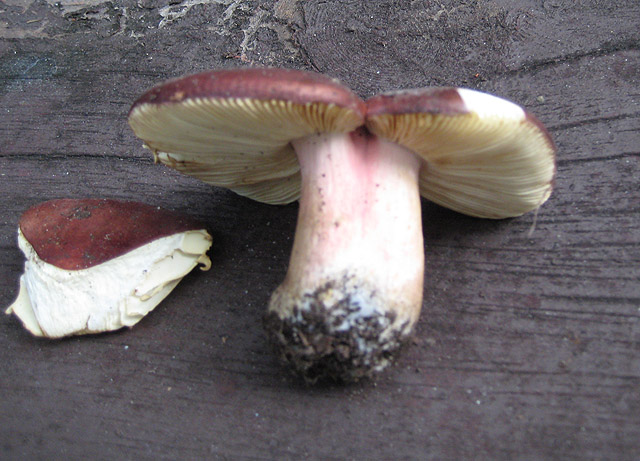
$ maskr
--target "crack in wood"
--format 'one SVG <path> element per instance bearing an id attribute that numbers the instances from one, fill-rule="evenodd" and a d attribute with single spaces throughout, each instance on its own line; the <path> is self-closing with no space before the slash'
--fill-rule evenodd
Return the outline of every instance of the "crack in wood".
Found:
<path id="1" fill-rule="evenodd" d="M 43 162 L 47 163 L 56 160 L 64 160 L 79 159 L 92 160 L 94 159 L 102 161 L 107 160 L 117 160 L 136 165 L 149 164 L 153 164 L 152 158 L 146 156 L 142 157 L 123 156 L 113 155 L 81 154 L 69 154 L 57 153 L 44 154 L 33 154 L 29 153 L 23 154 L 4 154 L 0 153 L 0 159 L 5 159 L 15 161 L 25 161 Z"/>
<path id="2" fill-rule="evenodd" d="M 607 42 L 595 49 L 583 51 L 578 51 L 552 58 L 527 62 L 515 69 L 503 73 L 503 75 L 515 75 L 523 72 L 528 73 L 534 72 L 561 64 L 565 64 L 575 62 L 584 58 L 595 57 L 600 57 L 623 51 L 640 50 L 640 39 L 634 38 L 615 42 Z"/>
<path id="3" fill-rule="evenodd" d="M 586 158 L 568 159 L 557 159 L 557 166 L 563 166 L 569 164 L 582 164 L 596 162 L 619 161 L 631 157 L 640 156 L 640 151 L 638 152 L 623 152 L 619 154 L 615 154 L 607 156 L 593 157 Z"/>
<path id="4" fill-rule="evenodd" d="M 576 122 L 571 122 L 549 126 L 547 126 L 547 130 L 551 132 L 560 131 L 591 125 L 601 123 L 630 119 L 640 118 L 640 112 L 635 112 L 633 113 L 622 114 L 607 116 L 599 117 L 575 121 Z"/>

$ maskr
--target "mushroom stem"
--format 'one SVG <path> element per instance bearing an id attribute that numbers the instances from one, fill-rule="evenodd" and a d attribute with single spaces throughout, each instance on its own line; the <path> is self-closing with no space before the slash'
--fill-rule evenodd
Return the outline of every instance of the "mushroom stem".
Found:
<path id="1" fill-rule="evenodd" d="M 266 320 L 267 330 L 282 355 L 307 379 L 313 381 L 321 377 L 354 380 L 380 370 L 389 364 L 394 354 L 410 334 L 421 309 L 424 266 L 424 257 L 418 177 L 420 162 L 412 152 L 396 144 L 381 140 L 363 128 L 347 134 L 326 133 L 306 137 L 292 142 L 301 166 L 302 188 L 296 234 L 287 276 L 272 296 Z"/>

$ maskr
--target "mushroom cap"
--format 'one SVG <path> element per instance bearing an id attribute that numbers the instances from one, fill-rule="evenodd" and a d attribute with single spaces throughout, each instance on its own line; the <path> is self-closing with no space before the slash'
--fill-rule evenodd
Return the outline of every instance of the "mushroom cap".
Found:
<path id="1" fill-rule="evenodd" d="M 206 253 L 211 245 L 211 236 L 197 221 L 179 214 L 141 203 L 102 199 L 63 199 L 49 201 L 33 207 L 24 213 L 19 223 L 18 244 L 26 258 L 17 298 L 5 312 L 17 316 L 28 331 L 37 336 L 56 338 L 70 335 L 95 333 L 133 326 L 158 305 L 192 269 L 201 264 L 204 271 L 212 265 Z"/>
<path id="2" fill-rule="evenodd" d="M 157 239 L 188 230 L 203 229 L 202 225 L 193 219 L 178 213 L 142 203 L 107 199 L 59 199 L 41 203 L 28 209 L 20 218 L 19 227 L 22 234 L 43 261 L 63 270 L 82 270 L 101 264 Z"/>
<path id="3" fill-rule="evenodd" d="M 289 141 L 320 132 L 349 132 L 364 124 L 365 104 L 359 97 L 335 80 L 319 74 L 301 71 L 267 68 L 249 68 L 243 69 L 210 71 L 176 79 L 152 88 L 134 103 L 129 113 L 129 123 L 135 133 L 154 153 L 157 160 L 186 174 L 191 175 L 211 184 L 229 188 L 240 194 L 262 202 L 277 204 L 289 203 L 297 199 L 300 193 L 300 177 L 298 160 Z"/>
<path id="4" fill-rule="evenodd" d="M 421 88 L 377 95 L 367 101 L 366 127 L 375 135 L 408 148 L 423 159 L 420 175 L 420 192 L 422 196 L 438 204 L 468 215 L 485 218 L 502 218 L 518 216 L 541 206 L 551 194 L 555 172 L 555 145 L 542 124 L 518 105 L 495 96 L 468 89 L 448 88 Z"/>

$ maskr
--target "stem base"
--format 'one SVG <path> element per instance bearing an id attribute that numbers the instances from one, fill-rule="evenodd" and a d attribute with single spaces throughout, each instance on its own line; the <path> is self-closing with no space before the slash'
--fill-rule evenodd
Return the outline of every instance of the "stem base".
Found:
<path id="1" fill-rule="evenodd" d="M 356 381 L 380 371 L 391 363 L 411 334 L 413 323 L 408 318 L 399 316 L 384 306 L 376 289 L 368 286 L 356 277 L 345 275 L 326 282 L 314 290 L 294 297 L 287 291 L 279 288 L 272 296 L 271 305 L 288 305 L 293 314 L 282 318 L 271 308 L 266 315 L 264 321 L 266 331 L 279 356 L 288 363 L 308 382 L 331 380 L 345 382 Z"/>

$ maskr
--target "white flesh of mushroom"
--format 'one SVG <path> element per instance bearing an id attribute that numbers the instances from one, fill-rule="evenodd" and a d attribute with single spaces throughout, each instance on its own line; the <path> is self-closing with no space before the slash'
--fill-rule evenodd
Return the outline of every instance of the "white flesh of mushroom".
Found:
<path id="1" fill-rule="evenodd" d="M 200 263 L 206 271 L 210 266 L 210 260 L 205 254 L 211 245 L 211 236 L 205 230 L 194 230 L 163 237 L 101 264 L 83 270 L 64 270 L 42 260 L 20 231 L 18 239 L 19 246 L 27 258 L 24 273 L 20 279 L 20 292 L 14 303 L 6 310 L 7 315 L 13 313 L 19 317 L 26 329 L 36 336 L 55 338 L 76 334 L 98 333 L 133 326 L 160 303 L 175 287 L 183 277 Z"/>

